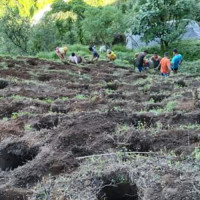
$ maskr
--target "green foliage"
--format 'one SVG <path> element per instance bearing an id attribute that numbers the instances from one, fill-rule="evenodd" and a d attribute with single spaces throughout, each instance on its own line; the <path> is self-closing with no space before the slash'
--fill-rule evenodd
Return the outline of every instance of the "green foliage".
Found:
<path id="1" fill-rule="evenodd" d="M 193 158 L 197 161 L 199 161 L 200 159 L 200 149 L 196 147 L 192 153 Z"/>
<path id="2" fill-rule="evenodd" d="M 125 28 L 123 24 L 123 16 L 121 12 L 116 8 L 115 7 L 107 6 L 109 7 L 97 8 L 94 7 L 89 9 L 85 12 L 85 18 L 82 22 L 83 29 L 83 33 L 85 40 L 89 43 L 99 43 L 107 44 L 110 46 L 113 41 L 114 34 L 117 33 L 124 33 Z"/>
<path id="3" fill-rule="evenodd" d="M 182 0 L 167 0 L 169 1 L 163 0 L 150 0 L 146 1 L 146 3 L 140 0 L 139 3 L 141 2 L 145 4 L 139 6 L 138 13 L 131 18 L 130 17 L 129 23 L 132 27 L 133 32 L 139 34 L 143 35 L 142 39 L 146 42 L 152 41 L 156 38 L 161 38 L 161 48 L 164 49 L 171 43 L 175 40 L 184 32 L 185 28 L 189 21 L 183 19 L 187 18 L 191 18 L 190 14 L 193 13 L 192 10 L 194 7 L 194 1 Z"/>
<path id="4" fill-rule="evenodd" d="M 5 14 L 0 20 L 0 31 L 2 35 L 4 38 L 4 42 L 8 41 L 10 42 L 23 53 L 28 53 L 28 40 L 30 32 L 30 22 L 28 18 L 22 17 L 21 17 L 19 13 L 19 9 L 17 7 L 13 8 L 10 8 L 8 7 Z"/>
<path id="5" fill-rule="evenodd" d="M 26 124 L 25 126 L 25 130 L 30 131 L 32 130 L 32 128 L 30 124 Z"/>
<path id="6" fill-rule="evenodd" d="M 54 51 L 53 52 L 49 52 L 45 51 L 47 52 L 40 52 L 36 54 L 36 57 L 44 59 L 58 59 L 58 57 Z"/>
<path id="7" fill-rule="evenodd" d="M 57 0 L 1 0 L 0 5 L 0 16 L 5 14 L 6 9 L 8 6 L 14 8 L 12 7 L 17 7 L 19 10 L 20 15 L 26 17 L 33 17 L 33 16 L 38 10 L 43 8 L 47 5 Z"/>
<path id="8" fill-rule="evenodd" d="M 88 98 L 86 96 L 81 94 L 77 94 L 75 97 L 75 99 L 77 99 L 84 100 Z"/>
<path id="9" fill-rule="evenodd" d="M 169 112 L 172 111 L 173 111 L 174 108 L 176 104 L 176 102 L 172 101 L 171 101 L 167 103 L 165 110 Z"/>
<path id="10" fill-rule="evenodd" d="M 200 124 L 186 124 L 188 125 L 183 125 L 182 128 L 188 130 L 200 130 Z"/>

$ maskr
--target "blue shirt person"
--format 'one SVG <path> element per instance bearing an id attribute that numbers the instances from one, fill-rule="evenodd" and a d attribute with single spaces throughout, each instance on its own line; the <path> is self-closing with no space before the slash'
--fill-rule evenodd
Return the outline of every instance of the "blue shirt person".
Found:
<path id="1" fill-rule="evenodd" d="M 178 71 L 180 65 L 181 65 L 183 58 L 181 54 L 179 54 L 177 49 L 174 49 L 173 52 L 174 56 L 171 62 L 172 66 L 171 67 L 172 71 L 176 74 Z"/>

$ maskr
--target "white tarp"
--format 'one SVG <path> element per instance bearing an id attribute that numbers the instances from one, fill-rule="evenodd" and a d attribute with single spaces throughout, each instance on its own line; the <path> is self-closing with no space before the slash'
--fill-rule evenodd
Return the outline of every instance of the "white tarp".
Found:
<path id="1" fill-rule="evenodd" d="M 126 47 L 129 49 L 134 49 L 144 47 L 148 47 L 152 46 L 159 45 L 160 40 L 159 39 L 155 39 L 155 40 L 148 43 L 143 42 L 141 39 L 141 35 L 133 35 L 130 33 L 126 33 Z M 190 39 L 200 39 L 200 27 L 197 22 L 193 21 L 192 21 L 186 26 L 186 30 L 185 32 L 180 38 L 185 40 Z"/>

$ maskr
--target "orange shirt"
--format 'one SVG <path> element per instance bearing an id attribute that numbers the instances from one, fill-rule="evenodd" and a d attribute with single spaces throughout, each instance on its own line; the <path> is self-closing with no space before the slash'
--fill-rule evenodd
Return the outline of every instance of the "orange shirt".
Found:
<path id="1" fill-rule="evenodd" d="M 163 58 L 162 58 L 160 62 L 161 68 L 160 69 L 161 73 L 169 74 L 170 71 L 169 68 L 171 64 L 169 59 L 165 57 Z"/>

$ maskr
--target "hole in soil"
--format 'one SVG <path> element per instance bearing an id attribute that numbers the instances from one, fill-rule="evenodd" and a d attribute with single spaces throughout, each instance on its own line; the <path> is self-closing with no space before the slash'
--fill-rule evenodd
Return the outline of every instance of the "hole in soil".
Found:
<path id="1" fill-rule="evenodd" d="M 118 85 L 115 83 L 108 83 L 106 87 L 108 89 L 113 90 L 117 90 L 118 89 Z"/>
<path id="2" fill-rule="evenodd" d="M 3 80 L 0 80 L 0 89 L 3 89 L 8 86 L 8 82 Z"/>
<path id="3" fill-rule="evenodd" d="M 58 117 L 54 118 L 48 117 L 49 118 L 44 118 L 42 119 L 38 122 L 34 124 L 33 125 L 32 127 L 38 131 L 40 131 L 42 129 L 53 129 L 53 128 L 58 126 L 58 121 L 59 123 Z"/>
<path id="4" fill-rule="evenodd" d="M 168 97 L 169 96 L 164 95 L 160 94 L 162 95 L 151 95 L 149 99 L 149 100 L 153 99 L 155 103 L 163 101 L 164 99 Z"/>
<path id="5" fill-rule="evenodd" d="M 98 200 L 138 200 L 138 196 L 137 192 L 138 190 L 136 185 L 135 184 L 125 183 L 122 183 L 118 184 L 112 184 L 114 185 L 107 184 L 108 186 L 105 185 L 100 192 L 98 198 Z"/>
<path id="6" fill-rule="evenodd" d="M 141 140 L 136 138 L 132 138 L 129 143 L 131 144 L 127 147 L 129 151 L 130 150 L 132 152 L 149 152 L 150 150 L 150 142 L 148 141 L 143 141 Z"/>
<path id="7" fill-rule="evenodd" d="M 30 59 L 26 61 L 28 64 L 34 66 L 38 64 L 36 60 L 32 59 Z"/>
<path id="8" fill-rule="evenodd" d="M 16 168 L 25 164 L 29 161 L 33 160 L 37 155 L 39 151 L 39 149 L 40 148 L 36 147 L 29 149 L 23 144 L 15 143 L 2 150 L 0 153 L 0 169 L 4 171 L 13 170 Z"/>
<path id="9" fill-rule="evenodd" d="M 144 129 L 151 128 L 154 124 L 154 122 L 153 117 L 145 115 L 133 115 L 132 120 L 132 124 L 138 129 Z"/>
<path id="10" fill-rule="evenodd" d="M 182 80 L 179 80 L 174 83 L 181 87 L 187 87 L 186 83 Z"/>
<path id="11" fill-rule="evenodd" d="M 50 75 L 44 74 L 42 76 L 41 74 L 38 78 L 39 81 L 44 81 L 42 82 L 46 81 L 50 81 L 51 77 Z"/>

